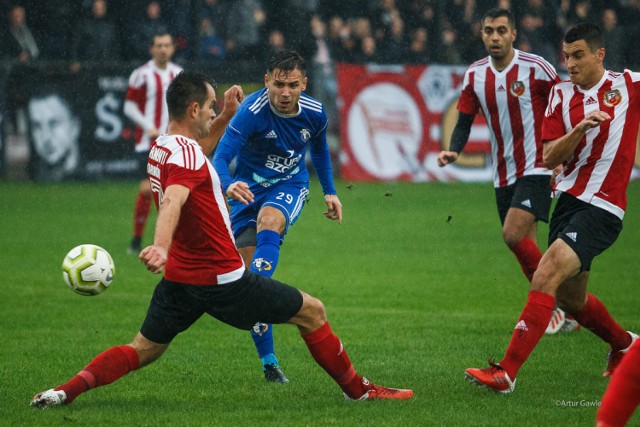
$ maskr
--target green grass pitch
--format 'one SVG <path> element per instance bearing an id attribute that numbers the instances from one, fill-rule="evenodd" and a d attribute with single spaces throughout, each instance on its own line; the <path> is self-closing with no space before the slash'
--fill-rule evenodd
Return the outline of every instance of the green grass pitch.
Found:
<path id="1" fill-rule="evenodd" d="M 342 341 L 358 371 L 377 383 L 415 389 L 415 398 L 408 402 L 347 402 L 331 379 L 314 363 L 294 326 L 275 327 L 276 349 L 290 383 L 283 386 L 264 383 L 250 335 L 205 317 L 176 339 L 165 355 L 157 362 L 114 383 L 83 394 L 72 405 L 41 411 L 28 407 L 32 395 L 67 380 L 105 348 L 130 342 L 140 325 L 158 277 L 146 271 L 136 258 L 126 254 L 137 184 L 131 182 L 42 186 L 0 182 L 0 296 L 0 425 L 45 425 L 340 426 L 371 425 L 438 426 L 442 425 L 577 426 L 594 425 L 596 410 L 608 380 L 601 377 L 608 347 L 589 331 L 544 337 L 520 372 L 515 393 L 505 396 L 489 393 L 467 383 L 462 376 L 466 367 L 484 367 L 489 356 L 502 357 L 527 295 L 527 283 L 512 254 L 502 242 L 491 184 L 336 183 L 345 212 L 342 226 L 323 218 L 324 205 L 317 182 L 313 182 L 310 202 L 284 243 L 276 277 L 322 299 L 333 328 Z M 640 182 L 631 183 L 629 204 L 623 232 L 613 247 L 595 260 L 589 287 L 609 308 L 616 319 L 627 329 L 640 331 L 639 302 Z M 61 264 L 66 251 L 81 243 L 95 243 L 109 250 L 116 263 L 116 276 L 111 289 L 98 297 L 82 297 L 70 291 L 62 281 Z M 546 224 L 540 225 L 539 239 L 546 248 Z M 152 219 L 144 243 L 150 243 L 153 230 Z M 631 423 L 640 424 L 637 414 Z"/>

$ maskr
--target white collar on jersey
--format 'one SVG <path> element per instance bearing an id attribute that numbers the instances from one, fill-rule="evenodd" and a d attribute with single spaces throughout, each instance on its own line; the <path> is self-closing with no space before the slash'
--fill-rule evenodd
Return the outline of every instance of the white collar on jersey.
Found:
<path id="1" fill-rule="evenodd" d="M 277 111 L 273 106 L 269 100 L 269 105 L 272 112 L 278 116 L 285 118 L 290 118 L 298 116 L 301 112 L 301 106 L 299 101 L 298 103 L 298 111 L 294 113 L 290 114 L 284 114 Z"/>

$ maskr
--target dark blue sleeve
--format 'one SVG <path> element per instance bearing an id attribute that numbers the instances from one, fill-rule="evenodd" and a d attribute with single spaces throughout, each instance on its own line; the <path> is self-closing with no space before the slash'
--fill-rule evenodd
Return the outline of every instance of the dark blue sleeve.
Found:
<path id="1" fill-rule="evenodd" d="M 237 155 L 243 143 L 242 136 L 238 131 L 230 126 L 228 126 L 218 145 L 213 157 L 213 165 L 220 179 L 224 193 L 226 194 L 228 187 L 234 182 L 230 172 L 229 167 L 230 163 Z"/>
<path id="2" fill-rule="evenodd" d="M 311 159 L 325 195 L 332 194 L 337 194 L 333 180 L 330 152 L 326 137 L 327 122 L 325 124 L 321 131 L 312 141 L 310 147 L 310 151 Z"/>

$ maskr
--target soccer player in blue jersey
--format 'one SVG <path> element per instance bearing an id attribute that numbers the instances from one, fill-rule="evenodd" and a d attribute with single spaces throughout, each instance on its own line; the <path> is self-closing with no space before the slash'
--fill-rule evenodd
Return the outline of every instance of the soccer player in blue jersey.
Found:
<path id="1" fill-rule="evenodd" d="M 308 83 L 304 60 L 297 52 L 283 51 L 272 57 L 264 77 L 265 88 L 247 97 L 226 129 L 213 158 L 214 166 L 218 173 L 225 193 L 229 199 L 232 226 L 237 247 L 245 263 L 251 270 L 268 277 L 272 276 L 277 266 L 281 244 L 290 226 L 296 222 L 303 208 L 309 190 L 309 174 L 305 164 L 305 152 L 310 149 L 311 159 L 322 187 L 327 208 L 323 215 L 330 219 L 342 223 L 342 206 L 334 188 L 329 148 L 326 139 L 327 117 L 322 103 L 303 93 Z M 278 383 L 289 382 L 280 368 L 274 350 L 272 329 L 270 324 L 259 323 L 250 331 L 262 362 L 266 380 Z M 236 166 L 232 177 L 229 166 L 235 157 Z"/>

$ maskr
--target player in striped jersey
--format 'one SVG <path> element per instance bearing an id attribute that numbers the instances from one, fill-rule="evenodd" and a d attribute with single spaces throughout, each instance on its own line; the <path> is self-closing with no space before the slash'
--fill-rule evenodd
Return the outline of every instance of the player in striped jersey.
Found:
<path id="1" fill-rule="evenodd" d="M 516 257 L 526 277 L 530 282 L 542 256 L 537 241 L 537 221 L 548 221 L 551 202 L 550 171 L 542 164 L 542 151 L 541 130 L 543 116 L 551 87 L 560 80 L 553 66 L 541 57 L 514 49 L 513 45 L 516 35 L 514 17 L 508 10 L 495 8 L 488 11 L 482 19 L 482 40 L 489 55 L 471 65 L 466 71 L 461 96 L 458 103 L 459 117 L 453 132 L 449 149 L 441 152 L 438 159 L 440 167 L 455 162 L 468 140 L 475 114 L 481 110 L 489 125 L 492 154 L 493 179 L 499 216 L 502 224 L 502 233 L 504 241 Z M 566 319 L 564 312 L 557 308 L 546 332 L 555 333 L 564 328 L 569 331 L 577 325 L 575 321 Z"/>
<path id="2" fill-rule="evenodd" d="M 148 160 L 149 179 L 152 183 L 155 203 L 159 210 L 153 244 L 141 251 L 140 259 L 153 274 L 164 273 L 153 294 L 142 327 L 130 344 L 111 347 L 97 356 L 68 382 L 35 395 L 31 402 L 32 407 L 43 409 L 72 403 L 79 395 L 91 389 L 112 383 L 130 372 L 151 364 L 164 354 L 175 337 L 187 329 L 205 313 L 227 324 L 247 331 L 259 320 L 296 325 L 313 358 L 341 388 L 346 398 L 352 400 L 407 400 L 413 397 L 413 390 L 383 387 L 370 382 L 356 372 L 340 340 L 331 329 L 324 306 L 321 301 L 293 287 L 247 270 L 234 243 L 228 210 L 218 175 L 207 157 L 224 126 L 242 98 L 242 90 L 236 85 L 225 92 L 223 111 L 218 118 L 214 111 L 216 96 L 212 81 L 208 77 L 186 71 L 177 76 L 166 93 L 171 117 L 168 134 L 160 136 L 153 145 Z M 209 357 L 206 362 L 209 366 L 224 357 L 223 348 L 213 363 Z M 171 399 L 175 391 L 169 390 L 166 398 Z M 220 393 L 228 393 L 226 387 L 219 387 Z"/>
<path id="3" fill-rule="evenodd" d="M 154 35 L 149 50 L 151 58 L 148 62 L 134 70 L 129 79 L 128 88 L 125 99 L 124 110 L 125 115 L 137 125 L 136 132 L 135 152 L 138 159 L 140 180 L 139 190 L 134 209 L 133 236 L 129 249 L 129 253 L 139 253 L 144 230 L 150 210 L 151 202 L 151 190 L 146 174 L 146 161 L 151 144 L 161 133 L 165 132 L 168 124 L 168 113 L 164 94 L 169 84 L 183 68 L 170 61 L 175 50 L 172 36 L 168 33 Z"/>
<path id="4" fill-rule="evenodd" d="M 544 162 L 550 169 L 562 164 L 562 170 L 556 179 L 555 191 L 560 194 L 549 226 L 549 247 L 542 258 L 533 278 L 527 302 L 519 318 L 506 353 L 501 362 L 484 369 L 467 369 L 466 375 L 469 380 L 498 392 L 507 393 L 513 390 L 517 372 L 538 343 L 557 303 L 581 324 L 611 346 L 608 356 L 608 365 L 603 375 L 610 376 L 637 337 L 634 333 L 626 331 L 614 320 L 603 303 L 586 291 L 592 260 L 614 243 L 620 233 L 626 205 L 626 193 L 634 161 L 640 117 L 640 74 L 628 71 L 617 73 L 605 70 L 603 64 L 605 53 L 601 31 L 595 24 L 581 23 L 571 28 L 565 36 L 563 46 L 570 82 L 563 82 L 553 87 L 543 124 Z"/>
<path id="5" fill-rule="evenodd" d="M 264 78 L 265 88 L 248 96 L 227 128 L 216 151 L 213 161 L 230 204 L 232 224 L 237 246 L 247 266 L 254 271 L 271 278 L 276 268 L 281 244 L 289 228 L 298 219 L 308 194 L 309 174 L 305 164 L 305 154 L 310 148 L 311 159 L 321 184 L 327 209 L 324 215 L 332 220 L 342 221 L 342 207 L 334 186 L 328 145 L 326 139 L 327 117 L 322 103 L 303 93 L 307 84 L 304 60 L 297 52 L 283 51 L 271 58 Z M 251 332 L 268 381 L 280 383 L 288 381 L 279 367 L 279 363 L 275 355 L 271 325 L 259 324 Z M 230 174 L 229 166 L 233 158 L 237 159 L 234 174 Z"/>

